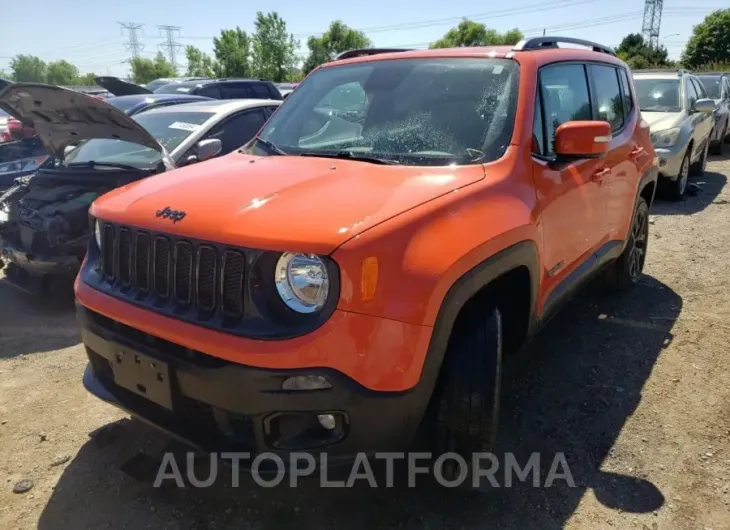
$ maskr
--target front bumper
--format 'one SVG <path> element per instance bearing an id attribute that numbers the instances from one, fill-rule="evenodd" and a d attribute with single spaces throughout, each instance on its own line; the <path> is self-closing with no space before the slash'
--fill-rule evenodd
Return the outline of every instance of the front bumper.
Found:
<path id="1" fill-rule="evenodd" d="M 15 245 L 9 241 L 0 239 L 0 258 L 5 262 L 14 264 L 25 271 L 32 275 L 44 275 L 48 274 L 53 275 L 73 277 L 79 270 L 81 263 L 78 256 L 74 255 L 47 255 L 34 253 Z"/>
<path id="2" fill-rule="evenodd" d="M 686 151 L 686 145 L 678 144 L 670 148 L 657 148 L 655 149 L 658 160 L 658 164 L 660 176 L 666 178 L 673 180 L 677 179 L 680 173 L 682 161 Z"/>
<path id="3" fill-rule="evenodd" d="M 89 361 L 84 377 L 84 385 L 91 393 L 181 440 L 209 452 L 235 451 L 256 454 L 268 452 L 284 455 L 294 451 L 326 452 L 330 463 L 349 461 L 357 452 L 404 451 L 412 442 L 427 404 L 421 392 L 386 392 L 369 390 L 340 372 L 325 368 L 264 369 L 247 366 L 207 355 L 134 329 L 77 304 L 78 318 Z M 159 405 L 116 383 L 113 365 L 120 350 L 136 352 L 166 365 L 169 371 L 171 407 Z M 282 390 L 282 382 L 293 375 L 324 375 L 332 386 L 325 390 L 297 391 Z M 339 421 L 332 433 L 313 427 L 319 414 L 333 414 Z"/>

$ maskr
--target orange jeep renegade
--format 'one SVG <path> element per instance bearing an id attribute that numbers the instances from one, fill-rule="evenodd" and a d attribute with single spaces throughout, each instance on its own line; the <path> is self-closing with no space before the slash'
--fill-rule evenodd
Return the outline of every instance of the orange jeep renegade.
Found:
<path id="1" fill-rule="evenodd" d="M 417 441 L 431 442 L 431 451 L 468 453 L 492 450 L 498 421 L 502 357 L 517 350 L 576 288 L 600 273 L 614 288 L 630 288 L 642 273 L 648 242 L 648 215 L 656 187 L 657 167 L 647 125 L 641 118 L 628 67 L 611 50 L 593 42 L 539 36 L 510 47 L 421 50 L 363 50 L 348 52 L 315 70 L 290 95 L 252 142 L 230 155 L 126 185 L 95 200 L 90 212 L 94 235 L 75 285 L 80 326 L 89 361 L 83 382 L 91 393 L 207 451 L 327 452 L 331 460 L 351 458 L 357 452 L 404 450 Z"/>

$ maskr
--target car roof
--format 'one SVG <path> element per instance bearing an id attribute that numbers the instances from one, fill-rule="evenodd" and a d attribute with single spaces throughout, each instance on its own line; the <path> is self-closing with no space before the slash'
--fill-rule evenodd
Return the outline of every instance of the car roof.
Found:
<path id="1" fill-rule="evenodd" d="M 144 112 L 147 113 L 189 112 L 207 112 L 224 114 L 248 108 L 253 108 L 263 106 L 273 106 L 281 104 L 281 100 L 249 99 L 230 99 L 228 100 L 212 100 L 198 101 L 165 107 L 158 107 Z"/>
<path id="2" fill-rule="evenodd" d="M 239 78 L 223 78 L 219 79 L 203 79 L 192 81 L 187 81 L 179 83 L 175 83 L 175 87 L 194 87 L 203 86 L 211 84 L 221 84 L 237 82 L 268 82 L 268 81 L 259 79 Z"/>
<path id="3" fill-rule="evenodd" d="M 689 73 L 685 72 L 681 74 L 676 71 L 667 71 L 663 72 L 657 71 L 633 71 L 632 74 L 634 78 L 655 79 L 664 79 L 668 80 L 672 79 L 679 80 L 681 79 L 683 75 L 690 75 Z"/>

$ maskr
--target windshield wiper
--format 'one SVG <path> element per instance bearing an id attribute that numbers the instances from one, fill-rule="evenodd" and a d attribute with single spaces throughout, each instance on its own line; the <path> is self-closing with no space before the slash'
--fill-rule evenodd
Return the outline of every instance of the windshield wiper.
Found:
<path id="1" fill-rule="evenodd" d="M 106 167 L 125 170 L 134 171 L 143 171 L 150 168 L 144 168 L 136 167 L 131 165 L 118 163 L 108 162 L 99 162 L 91 160 L 92 161 L 84 162 L 66 164 L 66 167 L 87 167 L 93 169 L 96 167 Z"/>
<path id="2" fill-rule="evenodd" d="M 366 162 L 375 164 L 390 165 L 397 165 L 401 163 L 392 159 L 386 159 L 364 154 L 359 154 L 352 151 L 344 150 L 333 152 L 305 152 L 300 154 L 300 156 L 346 159 L 350 160 Z"/>
<path id="3" fill-rule="evenodd" d="M 278 147 L 273 143 L 267 140 L 263 139 L 259 137 L 255 137 L 254 141 L 264 146 L 268 150 L 272 153 L 278 155 L 287 155 L 287 153 Z"/>

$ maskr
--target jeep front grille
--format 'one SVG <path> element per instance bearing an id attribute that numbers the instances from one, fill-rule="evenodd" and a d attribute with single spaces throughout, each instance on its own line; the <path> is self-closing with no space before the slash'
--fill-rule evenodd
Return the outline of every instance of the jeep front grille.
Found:
<path id="1" fill-rule="evenodd" d="M 100 254 L 101 263 L 100 272 L 108 290 L 159 311 L 179 315 L 188 311 L 195 311 L 195 316 L 189 315 L 191 320 L 207 319 L 218 316 L 232 323 L 243 318 L 246 260 L 244 251 L 206 242 L 197 242 L 171 235 L 152 232 L 104 222 L 102 246 Z"/>

